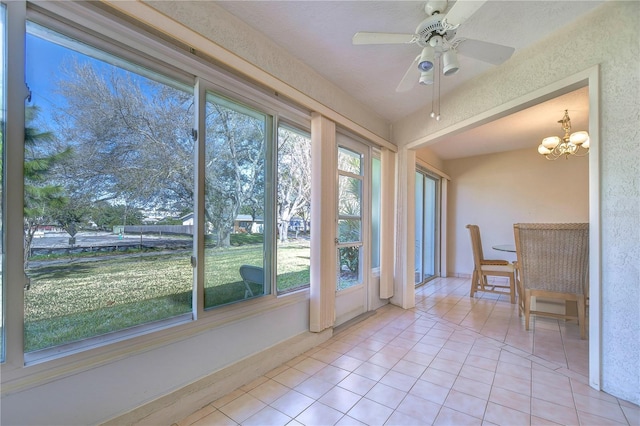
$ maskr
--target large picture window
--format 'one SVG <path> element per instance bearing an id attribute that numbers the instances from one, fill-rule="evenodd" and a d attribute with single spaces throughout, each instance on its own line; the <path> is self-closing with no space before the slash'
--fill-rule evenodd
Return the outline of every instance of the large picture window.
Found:
<path id="1" fill-rule="evenodd" d="M 24 351 L 30 352 L 131 328 L 188 313 L 192 310 L 192 269 L 190 263 L 193 227 L 188 218 L 193 205 L 193 88 L 29 22 L 26 40 L 26 76 L 31 95 L 26 105 L 24 180 L 24 269 L 29 281 L 25 289 L 24 316 Z"/>
<path id="2" fill-rule="evenodd" d="M 248 305 L 270 307 L 281 302 L 268 295 L 281 294 L 297 302 L 304 298 L 289 293 L 310 285 L 310 136 L 305 112 L 254 90 L 250 85 L 220 72 L 200 58 L 167 46 L 142 30 L 127 28 L 141 37 L 131 39 L 111 32 L 124 24 L 116 20 L 87 30 L 94 16 L 84 16 L 72 26 L 73 16 L 58 20 L 55 15 L 26 5 L 25 34 L 5 41 L 4 3 L 0 3 L 1 53 L 25 50 L 24 73 L 7 74 L 11 81 L 2 81 L 0 175 L 22 176 L 23 190 L 16 188 L 23 201 L 2 206 L 0 231 L 14 229 L 21 244 L 11 244 L 10 253 L 21 261 L 4 262 L 4 239 L 0 239 L 1 271 L 26 279 L 0 295 L 2 306 L 14 307 L 20 321 L 2 311 L 0 351 L 11 365 L 43 363 L 68 355 L 83 357 L 79 352 L 109 344 L 128 345 L 122 341 L 153 333 L 162 338 L 174 326 L 190 329 L 189 321 L 200 321 L 203 309 L 207 319 L 214 328 L 219 318 L 246 314 Z M 24 156 L 24 161 L 5 162 L 5 109 L 16 111 L 18 132 L 8 143 Z M 5 106 L 6 88 L 25 87 L 26 102 Z M 5 315 L 9 322 L 5 341 Z M 25 117 L 22 141 L 22 113 Z"/>

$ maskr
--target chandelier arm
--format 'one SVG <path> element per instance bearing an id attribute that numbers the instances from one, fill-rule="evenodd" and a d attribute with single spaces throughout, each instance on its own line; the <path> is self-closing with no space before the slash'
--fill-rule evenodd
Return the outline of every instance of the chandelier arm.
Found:
<path id="1" fill-rule="evenodd" d="M 574 154 L 573 155 L 573 156 L 578 157 L 583 157 L 588 155 L 589 153 L 589 149 L 584 148 L 580 146 L 576 149 Z M 584 151 L 585 152 L 581 152 L 580 150 Z"/>

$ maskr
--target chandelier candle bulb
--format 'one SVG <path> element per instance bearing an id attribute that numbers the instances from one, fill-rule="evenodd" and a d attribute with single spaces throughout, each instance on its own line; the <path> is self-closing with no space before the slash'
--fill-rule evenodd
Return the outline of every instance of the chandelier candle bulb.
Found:
<path id="1" fill-rule="evenodd" d="M 550 150 L 554 149 L 560 142 L 560 138 L 556 136 L 551 136 L 553 137 L 548 137 L 543 139 L 542 143 L 543 144 L 541 145 Z"/>
<path id="2" fill-rule="evenodd" d="M 571 134 L 570 138 L 570 142 L 575 145 L 582 145 L 586 142 L 588 142 L 589 138 L 588 133 L 585 131 L 580 131 L 572 134 Z"/>

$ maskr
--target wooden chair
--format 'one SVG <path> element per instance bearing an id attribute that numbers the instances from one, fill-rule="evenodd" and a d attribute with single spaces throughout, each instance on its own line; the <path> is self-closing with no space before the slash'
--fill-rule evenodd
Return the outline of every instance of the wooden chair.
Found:
<path id="1" fill-rule="evenodd" d="M 511 304 L 515 304 L 515 279 L 514 266 L 506 260 L 492 260 L 484 258 L 483 253 L 479 227 L 471 224 L 466 226 L 470 231 L 474 262 L 474 270 L 472 275 L 471 284 L 470 296 L 474 297 L 476 291 L 488 292 L 509 295 Z M 489 283 L 488 278 L 490 276 L 506 277 L 510 280 L 508 285 L 493 283 Z"/>
<path id="2" fill-rule="evenodd" d="M 514 260 L 513 264 L 514 268 L 514 273 L 518 303 L 518 312 L 520 318 L 524 312 L 524 291 L 522 287 L 522 283 L 520 279 L 520 274 L 518 262 Z"/>
<path id="3" fill-rule="evenodd" d="M 586 302 L 588 290 L 588 267 L 589 223 L 584 223 L 521 223 L 513 225 L 516 245 L 519 278 L 524 292 L 525 329 L 529 330 L 530 314 L 569 319 L 577 319 L 580 327 L 580 338 L 586 339 Z M 577 302 L 577 316 L 535 310 L 531 310 L 531 297 L 542 297 Z"/>

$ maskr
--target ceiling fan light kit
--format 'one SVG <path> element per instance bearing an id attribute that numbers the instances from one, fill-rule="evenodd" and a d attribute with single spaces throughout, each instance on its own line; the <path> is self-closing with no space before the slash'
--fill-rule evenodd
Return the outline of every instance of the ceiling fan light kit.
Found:
<path id="1" fill-rule="evenodd" d="M 435 49 L 430 46 L 425 46 L 422 51 L 418 64 L 418 67 L 422 73 L 433 69 L 435 54 Z"/>
<path id="2" fill-rule="evenodd" d="M 565 113 L 562 119 L 558 121 L 565 133 L 563 137 L 553 136 L 544 138 L 538 148 L 538 153 L 542 155 L 547 159 L 554 160 L 563 156 L 568 159 L 570 155 L 579 157 L 587 155 L 589 152 L 590 140 L 588 132 L 584 131 L 580 131 L 570 134 L 571 126 L 570 118 L 566 109 Z"/>
<path id="3" fill-rule="evenodd" d="M 429 84 L 428 77 L 422 74 L 435 68 L 435 58 L 442 58 L 442 67 L 437 72 L 447 76 L 455 75 L 460 69 L 458 54 L 497 65 L 509 59 L 515 49 L 510 47 L 472 39 L 455 39 L 457 29 L 488 0 L 479 0 L 473 1 L 457 0 L 447 12 L 449 2 L 445 0 L 428 0 L 424 9 L 428 16 L 420 22 L 413 34 L 359 32 L 354 35 L 352 41 L 354 45 L 367 44 L 416 44 L 422 48 L 421 54 L 414 60 L 395 90 L 401 92 L 410 90 L 416 83 Z"/>
<path id="4" fill-rule="evenodd" d="M 445 52 L 442 57 L 443 63 L 443 75 L 448 76 L 453 75 L 459 71 L 459 62 L 457 56 L 457 54 L 455 50 L 452 49 Z"/>
<path id="5" fill-rule="evenodd" d="M 420 76 L 419 83 L 425 85 L 432 85 L 434 82 L 434 69 L 433 67 L 428 71 L 423 71 Z"/>

